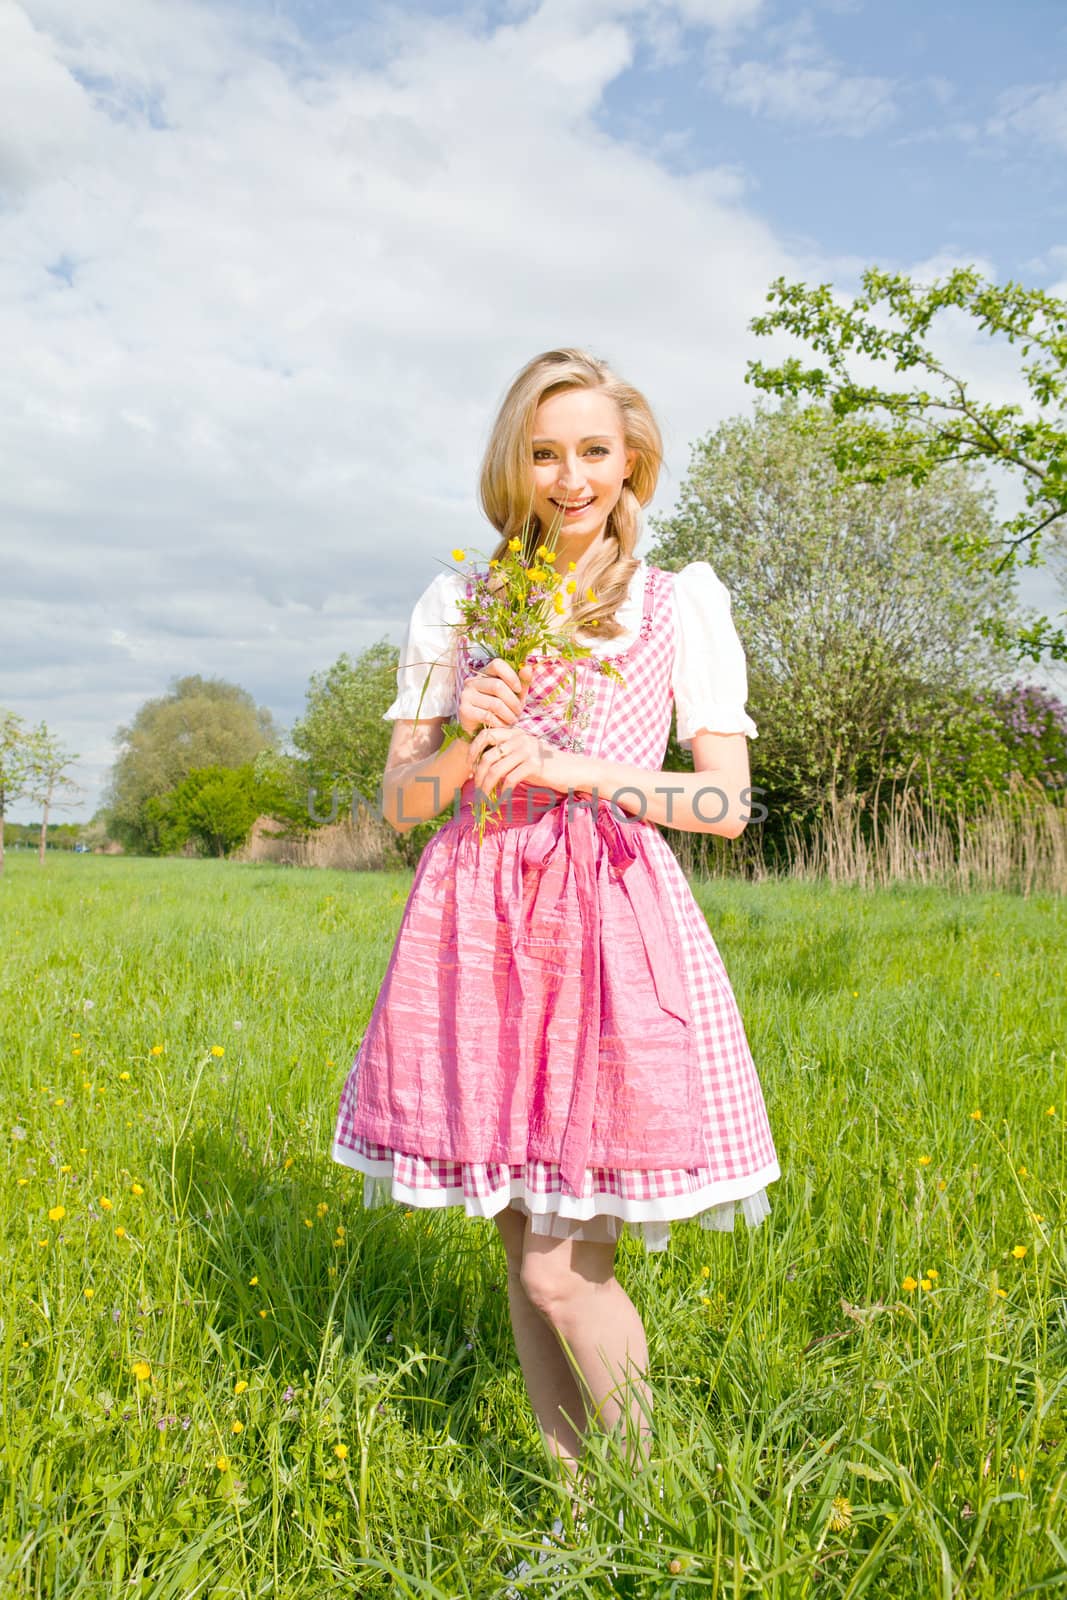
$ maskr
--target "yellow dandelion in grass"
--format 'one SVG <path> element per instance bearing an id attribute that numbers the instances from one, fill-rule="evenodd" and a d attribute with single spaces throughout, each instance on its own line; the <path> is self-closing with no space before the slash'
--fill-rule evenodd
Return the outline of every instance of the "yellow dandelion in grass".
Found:
<path id="1" fill-rule="evenodd" d="M 707 1278 L 710 1274 L 710 1268 L 707 1264 L 701 1267 L 701 1276 Z"/>
<path id="2" fill-rule="evenodd" d="M 83 1289 L 83 1294 L 86 1300 L 90 1300 L 94 1297 L 95 1291 L 91 1286 L 88 1286 Z"/>
<path id="3" fill-rule="evenodd" d="M 129 1070 L 124 1070 L 119 1075 L 119 1081 L 129 1081 L 131 1077 Z"/>
<path id="4" fill-rule="evenodd" d="M 1036 1224 L 1040 1224 L 1045 1220 L 1043 1214 L 1038 1213 L 1035 1211 L 1028 1212 L 1028 1217 L 1030 1221 Z"/>
<path id="5" fill-rule="evenodd" d="M 17 1180 L 17 1186 L 25 1186 L 29 1184 L 29 1179 L 25 1177 L 19 1177 Z"/>
<path id="6" fill-rule="evenodd" d="M 1021 1166 L 1017 1169 L 1019 1177 L 1025 1178 L 1029 1176 L 1028 1170 L 1025 1166 Z"/>
<path id="7" fill-rule="evenodd" d="M 1046 1116 L 1051 1117 L 1055 1117 L 1056 1113 L 1056 1109 L 1055 1105 L 1050 1105 L 1046 1110 Z"/>
<path id="8" fill-rule="evenodd" d="M 321 1219 L 328 1213 L 328 1204 L 324 1201 L 320 1201 L 316 1208 L 316 1214 Z"/>
<path id="9" fill-rule="evenodd" d="M 922 1291 L 928 1291 L 932 1288 L 932 1284 L 929 1278 L 925 1277 L 920 1282 L 919 1286 Z"/>
<path id="10" fill-rule="evenodd" d="M 1000 1287 L 996 1287 L 994 1292 L 997 1297 L 1003 1298 L 1007 1298 L 1007 1291 Z"/>
<path id="11" fill-rule="evenodd" d="M 224 1455 L 219 1455 L 216 1459 L 216 1467 L 220 1473 L 226 1473 L 229 1469 L 230 1464 L 228 1458 Z"/>
<path id="12" fill-rule="evenodd" d="M 294 1158 L 288 1156 L 283 1163 L 283 1170 L 288 1170 L 294 1163 Z"/>
<path id="13" fill-rule="evenodd" d="M 939 1191 L 943 1192 L 947 1186 L 946 1180 L 939 1180 L 937 1187 Z"/>
<path id="14" fill-rule="evenodd" d="M 98 1198 L 98 1203 L 101 1209 L 105 1212 L 110 1212 L 113 1208 L 113 1201 L 108 1197 L 102 1196 Z"/>
<path id="15" fill-rule="evenodd" d="M 157 1043 L 151 1047 L 150 1054 L 154 1056 L 160 1056 L 164 1051 L 164 1045 L 161 1043 Z"/>
<path id="16" fill-rule="evenodd" d="M 453 559 L 458 562 L 464 561 L 466 558 L 466 552 L 463 548 L 457 547 L 451 551 Z"/>
<path id="17" fill-rule="evenodd" d="M 339 1238 L 344 1239 L 346 1230 L 343 1225 L 339 1223 L 336 1228 L 336 1232 Z"/>
<path id="18" fill-rule="evenodd" d="M 149 1380 L 151 1376 L 151 1367 L 146 1361 L 140 1360 L 133 1363 L 131 1370 L 134 1377 L 138 1382 L 145 1382 Z"/>
<path id="19" fill-rule="evenodd" d="M 260 1309 L 258 1313 L 261 1319 L 266 1319 L 268 1315 L 268 1309 Z"/>
<path id="20" fill-rule="evenodd" d="M 706 1306 L 711 1304 L 710 1298 L 706 1296 L 702 1296 L 702 1304 Z"/>
<path id="21" fill-rule="evenodd" d="M 979 1121 L 982 1120 L 983 1113 L 980 1108 L 975 1108 L 970 1114 L 971 1120 Z"/>
<path id="22" fill-rule="evenodd" d="M 56 1205 L 49 1210 L 48 1215 L 49 1220 L 54 1222 L 61 1221 L 66 1215 L 65 1207 L 61 1205 Z"/>
<path id="23" fill-rule="evenodd" d="M 38 1244 L 39 1248 L 46 1248 L 49 1242 L 47 1238 L 43 1239 L 39 1239 Z"/>
<path id="24" fill-rule="evenodd" d="M 119 1226 L 114 1229 L 115 1237 L 121 1239 L 126 1237 L 126 1231 L 124 1227 Z"/>
<path id="25" fill-rule="evenodd" d="M 83 1080 L 82 1085 L 83 1090 L 87 1090 L 91 1091 L 92 1087 L 91 1082 L 87 1080 Z"/>
<path id="26" fill-rule="evenodd" d="M 517 537 L 513 537 L 508 543 L 508 550 L 514 553 L 522 551 L 522 540 Z"/>
<path id="27" fill-rule="evenodd" d="M 901 1286 L 904 1291 L 910 1293 L 914 1291 L 917 1287 L 917 1281 L 910 1275 L 904 1278 Z"/>
<path id="28" fill-rule="evenodd" d="M 72 1049 L 72 1056 L 79 1057 L 82 1053 L 81 1047 L 76 1047 Z"/>
<path id="29" fill-rule="evenodd" d="M 74 1039 L 79 1039 L 81 1036 L 80 1032 L 72 1032 L 70 1036 Z"/>
<path id="30" fill-rule="evenodd" d="M 239 1420 L 235 1419 L 231 1425 L 231 1432 L 235 1435 L 240 1434 L 244 1429 L 244 1424 Z"/>
<path id="31" fill-rule="evenodd" d="M 1011 1254 L 1015 1259 L 1020 1260 L 1026 1256 L 1028 1247 L 1019 1243 L 1012 1250 Z"/>
<path id="32" fill-rule="evenodd" d="M 852 1524 L 852 1507 L 847 1498 L 839 1495 L 834 1498 L 831 1505 L 829 1520 L 830 1527 L 833 1531 L 840 1532 L 847 1530 Z"/>
<path id="33" fill-rule="evenodd" d="M 59 1173 L 62 1175 L 70 1174 L 73 1170 L 71 1164 L 64 1164 L 59 1167 Z"/>
<path id="34" fill-rule="evenodd" d="M 348 1447 L 342 1443 L 338 1443 L 333 1448 L 333 1453 L 339 1460 L 343 1461 L 347 1459 L 348 1455 Z"/>
<path id="35" fill-rule="evenodd" d="M 213 1045 L 210 1052 L 212 1056 L 222 1058 L 225 1053 L 225 1047 L 218 1045 Z"/>
<path id="36" fill-rule="evenodd" d="M 144 1187 L 138 1182 L 133 1182 L 130 1187 L 130 1192 L 135 1196 L 140 1196 L 144 1194 Z"/>
<path id="37" fill-rule="evenodd" d="M 923 1167 L 926 1167 L 930 1165 L 932 1161 L 932 1157 L 928 1155 L 923 1155 L 918 1158 L 918 1164 Z"/>
<path id="38" fill-rule="evenodd" d="M 235 1395 L 240 1395 L 248 1389 L 248 1383 L 244 1380 L 239 1380 L 235 1383 L 234 1392 Z"/>
<path id="39" fill-rule="evenodd" d="M 249 1281 L 249 1286 L 257 1286 L 259 1282 L 258 1275 L 254 1275 Z"/>
<path id="40" fill-rule="evenodd" d="M 337 1275 L 337 1269 L 335 1266 L 331 1266 L 327 1269 L 328 1275 L 332 1277 Z"/>
<path id="41" fill-rule="evenodd" d="M 936 1281 L 939 1276 L 938 1269 L 926 1269 L 923 1277 Z"/>
<path id="42" fill-rule="evenodd" d="M 310 1228 L 314 1225 L 309 1217 L 304 1217 L 303 1220 L 305 1227 Z"/>
<path id="43" fill-rule="evenodd" d="M 57 1097 L 53 1102 L 54 1107 L 60 1108 L 65 1105 L 65 1097 Z"/>

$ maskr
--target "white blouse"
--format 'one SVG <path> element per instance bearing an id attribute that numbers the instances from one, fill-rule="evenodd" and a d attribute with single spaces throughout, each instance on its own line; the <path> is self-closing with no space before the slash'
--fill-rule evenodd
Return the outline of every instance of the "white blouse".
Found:
<path id="1" fill-rule="evenodd" d="M 693 733 L 702 730 L 758 737 L 756 725 L 746 712 L 747 676 L 744 652 L 733 623 L 729 591 L 706 560 L 691 562 L 674 575 L 676 602 L 676 641 L 671 680 L 675 700 L 678 743 L 691 751 Z M 418 598 L 410 620 L 397 671 L 398 694 L 382 718 L 390 720 L 453 716 L 455 706 L 454 672 L 457 652 L 458 601 L 464 594 L 465 578 L 448 570 L 437 575 Z M 648 563 L 641 557 L 626 598 L 614 614 L 624 632 L 593 647 L 596 655 L 607 658 L 628 648 L 640 628 Z M 428 672 L 430 676 L 420 708 L 419 701 Z"/>

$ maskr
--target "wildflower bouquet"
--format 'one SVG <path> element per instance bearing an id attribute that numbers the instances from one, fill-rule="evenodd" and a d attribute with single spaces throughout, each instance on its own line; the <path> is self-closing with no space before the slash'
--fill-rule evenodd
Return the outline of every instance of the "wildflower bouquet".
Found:
<path id="1" fill-rule="evenodd" d="M 556 572 L 555 525 L 546 542 L 537 546 L 534 565 L 526 566 L 523 557 L 526 541 L 518 536 L 512 538 L 502 559 L 489 559 L 486 569 L 472 568 L 467 574 L 472 592 L 459 601 L 460 620 L 453 624 L 488 661 L 499 657 L 519 672 L 530 654 L 555 655 L 572 663 L 570 700 L 563 714 L 565 722 L 573 717 L 577 687 L 577 660 L 592 656 L 591 648 L 577 643 L 568 624 L 553 626 L 567 611 L 564 595 L 575 593 L 574 562 L 568 562 L 568 576 Z M 487 798 L 495 804 L 492 812 L 484 799 L 480 802 L 478 836 L 481 843 L 487 819 L 500 821 L 495 789 Z M 459 737 L 469 742 L 474 738 L 455 720 L 444 725 L 441 749 Z M 609 660 L 598 658 L 595 669 L 621 683 L 624 677 Z M 467 560 L 467 551 L 455 548 L 451 554 L 458 563 Z M 429 680 L 428 673 L 416 712 L 416 721 Z M 589 587 L 586 598 L 594 602 L 597 594 Z M 550 704 L 558 692 L 558 687 L 543 703 Z"/>

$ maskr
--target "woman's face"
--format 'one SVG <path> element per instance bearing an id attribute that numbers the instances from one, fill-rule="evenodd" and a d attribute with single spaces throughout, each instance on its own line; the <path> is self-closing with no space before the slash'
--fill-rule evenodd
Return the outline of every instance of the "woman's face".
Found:
<path id="1" fill-rule="evenodd" d="M 557 522 L 559 548 L 583 549 L 604 531 L 609 514 L 619 499 L 623 483 L 637 460 L 637 450 L 626 450 L 620 412 L 615 402 L 601 390 L 577 388 L 557 393 L 542 402 L 535 413 L 532 441 L 533 508 L 545 532 Z"/>

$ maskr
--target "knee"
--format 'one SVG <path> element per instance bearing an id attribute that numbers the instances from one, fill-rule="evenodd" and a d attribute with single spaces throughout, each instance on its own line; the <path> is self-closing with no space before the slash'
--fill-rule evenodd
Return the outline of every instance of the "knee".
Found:
<path id="1" fill-rule="evenodd" d="M 571 1310 L 589 1290 L 589 1283 L 562 1259 L 563 1252 L 532 1252 L 527 1250 L 523 1258 L 519 1274 L 519 1281 L 529 1301 L 544 1318 L 555 1326 L 566 1324 Z"/>

